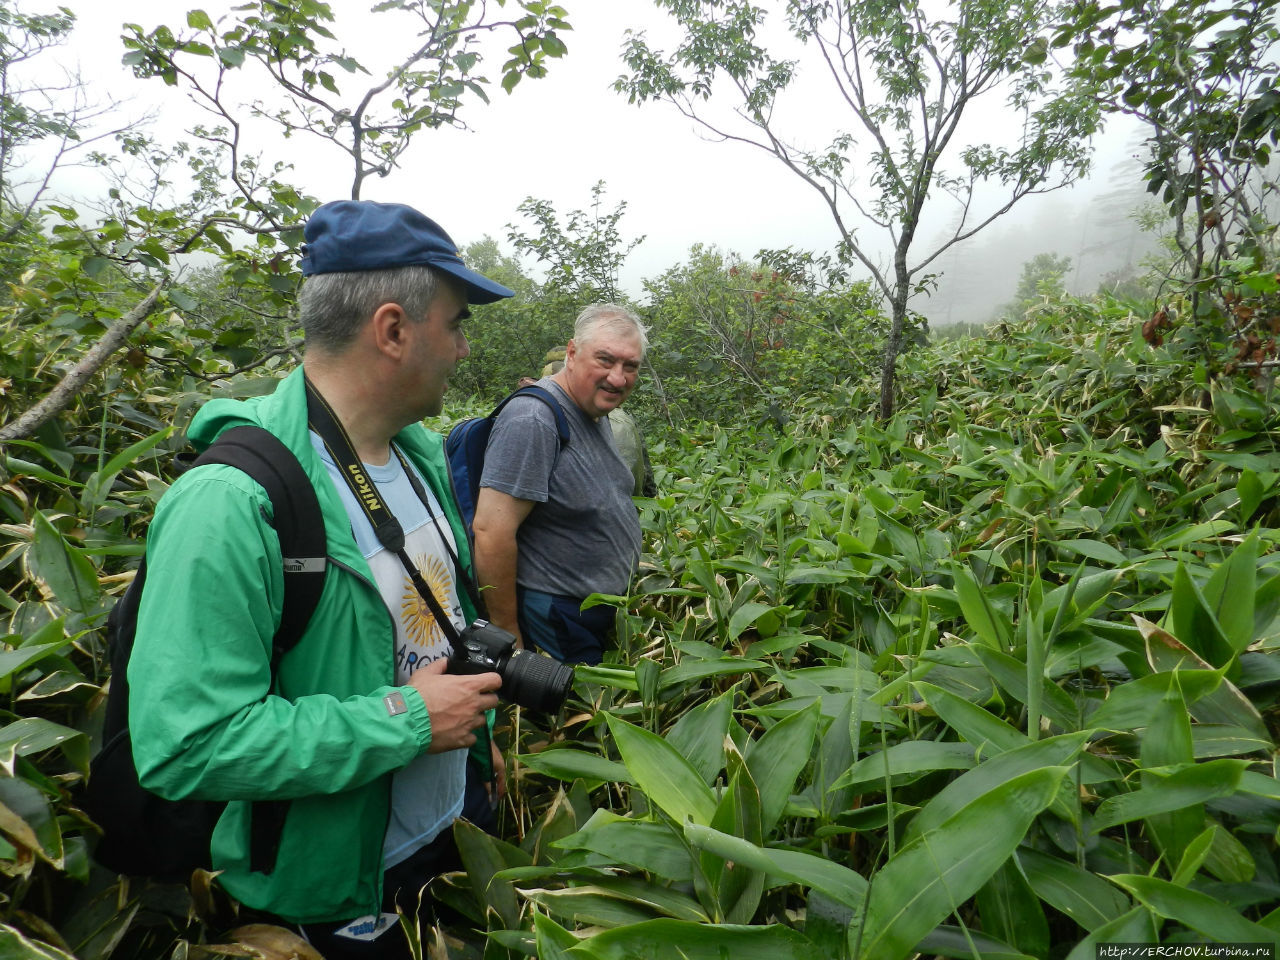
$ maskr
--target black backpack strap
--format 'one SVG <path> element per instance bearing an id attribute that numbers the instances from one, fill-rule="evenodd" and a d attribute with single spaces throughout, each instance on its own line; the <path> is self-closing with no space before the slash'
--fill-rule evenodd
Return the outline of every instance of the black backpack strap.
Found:
<path id="1" fill-rule="evenodd" d="M 295 455 L 275 436 L 261 427 L 246 425 L 228 429 L 194 461 L 193 466 L 214 463 L 229 465 L 245 472 L 264 488 L 272 502 L 274 526 L 281 545 L 285 576 L 281 622 L 273 640 L 272 670 L 273 676 L 282 656 L 296 645 L 310 620 L 323 590 L 326 566 L 326 541 L 322 514 L 314 488 Z"/>
<path id="2" fill-rule="evenodd" d="M 227 429 L 191 466 L 216 463 L 232 466 L 245 472 L 263 487 L 272 502 L 273 524 L 280 541 L 284 567 L 284 592 L 281 621 L 273 639 L 271 666 L 273 685 L 281 658 L 297 644 L 306 628 L 323 592 L 326 568 L 326 541 L 323 518 L 314 487 L 293 452 L 274 435 L 259 426 L 247 425 Z M 251 870 L 269 874 L 274 868 L 289 801 L 255 801 L 251 812 Z"/>

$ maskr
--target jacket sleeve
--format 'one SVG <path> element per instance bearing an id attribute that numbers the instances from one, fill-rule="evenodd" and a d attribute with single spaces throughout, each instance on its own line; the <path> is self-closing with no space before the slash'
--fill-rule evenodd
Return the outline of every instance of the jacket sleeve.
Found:
<path id="1" fill-rule="evenodd" d="M 149 532 L 146 581 L 129 669 L 130 730 L 141 784 L 164 797 L 224 800 L 282 799 L 341 792 L 400 768 L 425 750 L 430 741 L 429 718 L 421 698 L 412 688 L 389 686 L 337 694 L 317 693 L 288 700 L 271 693 L 270 647 L 280 617 L 283 588 L 279 541 L 266 518 L 271 506 L 265 493 L 251 478 L 234 468 L 212 465 L 197 468 L 179 480 L 162 499 Z M 309 648 L 310 629 L 293 655 L 317 652 L 326 656 L 356 643 L 356 636 Z M 337 628 L 313 617 L 312 626 L 326 631 Z M 342 676 L 343 664 L 333 663 L 334 676 Z"/>

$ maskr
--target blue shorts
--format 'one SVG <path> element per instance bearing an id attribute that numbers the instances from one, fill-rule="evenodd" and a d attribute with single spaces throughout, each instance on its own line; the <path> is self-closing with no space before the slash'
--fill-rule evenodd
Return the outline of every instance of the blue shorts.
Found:
<path id="1" fill-rule="evenodd" d="M 549 594 L 524 588 L 518 588 L 518 621 L 523 638 L 561 662 L 570 663 L 599 664 L 614 623 L 615 609 L 608 605 L 599 605 L 583 612 L 580 599 Z"/>

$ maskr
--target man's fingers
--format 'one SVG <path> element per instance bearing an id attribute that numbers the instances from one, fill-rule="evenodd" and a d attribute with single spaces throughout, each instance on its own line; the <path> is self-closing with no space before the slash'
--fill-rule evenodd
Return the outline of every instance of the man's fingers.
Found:
<path id="1" fill-rule="evenodd" d="M 487 672 L 473 675 L 473 679 L 480 681 L 475 688 L 482 693 L 500 690 L 502 682 L 501 675 L 495 672 Z M 496 695 L 494 699 L 496 706 Z"/>

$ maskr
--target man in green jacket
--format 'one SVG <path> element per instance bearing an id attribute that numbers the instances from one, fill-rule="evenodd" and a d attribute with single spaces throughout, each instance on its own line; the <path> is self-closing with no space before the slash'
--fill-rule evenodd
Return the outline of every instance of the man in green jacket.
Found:
<path id="1" fill-rule="evenodd" d="M 477 613 L 459 579 L 473 577 L 467 539 L 451 491 L 441 438 L 419 422 L 440 412 L 448 378 L 470 350 L 462 328 L 470 303 L 489 303 L 512 292 L 465 267 L 447 233 L 407 205 L 341 201 L 319 207 L 306 225 L 300 315 L 306 339 L 305 361 L 271 395 L 246 401 L 214 399 L 198 412 L 189 435 L 201 447 L 232 426 L 257 423 L 279 437 L 298 458 L 318 494 L 327 540 L 325 587 L 306 631 L 272 676 L 269 656 L 282 608 L 282 558 L 265 491 L 244 473 L 224 465 L 201 465 L 179 478 L 160 502 L 149 533 L 147 579 L 128 673 L 135 761 L 143 786 L 165 797 L 229 801 L 211 839 L 212 864 L 227 891 L 253 913 L 296 925 L 326 958 L 408 956 L 393 914 L 397 904 L 412 914 L 421 888 L 435 875 L 458 864 L 450 823 L 461 814 L 477 820 L 492 813 L 467 751 L 481 755 L 499 793 L 506 785 L 501 755 L 491 743 L 485 715 L 497 705 L 498 674 L 446 675 L 447 639 L 395 553 L 383 548 L 330 450 L 308 427 L 308 389 L 318 393 L 345 430 L 354 455 L 404 530 L 406 552 L 457 630 Z M 287 801 L 275 864 L 267 874 L 251 869 L 250 809 L 263 800 Z"/>

